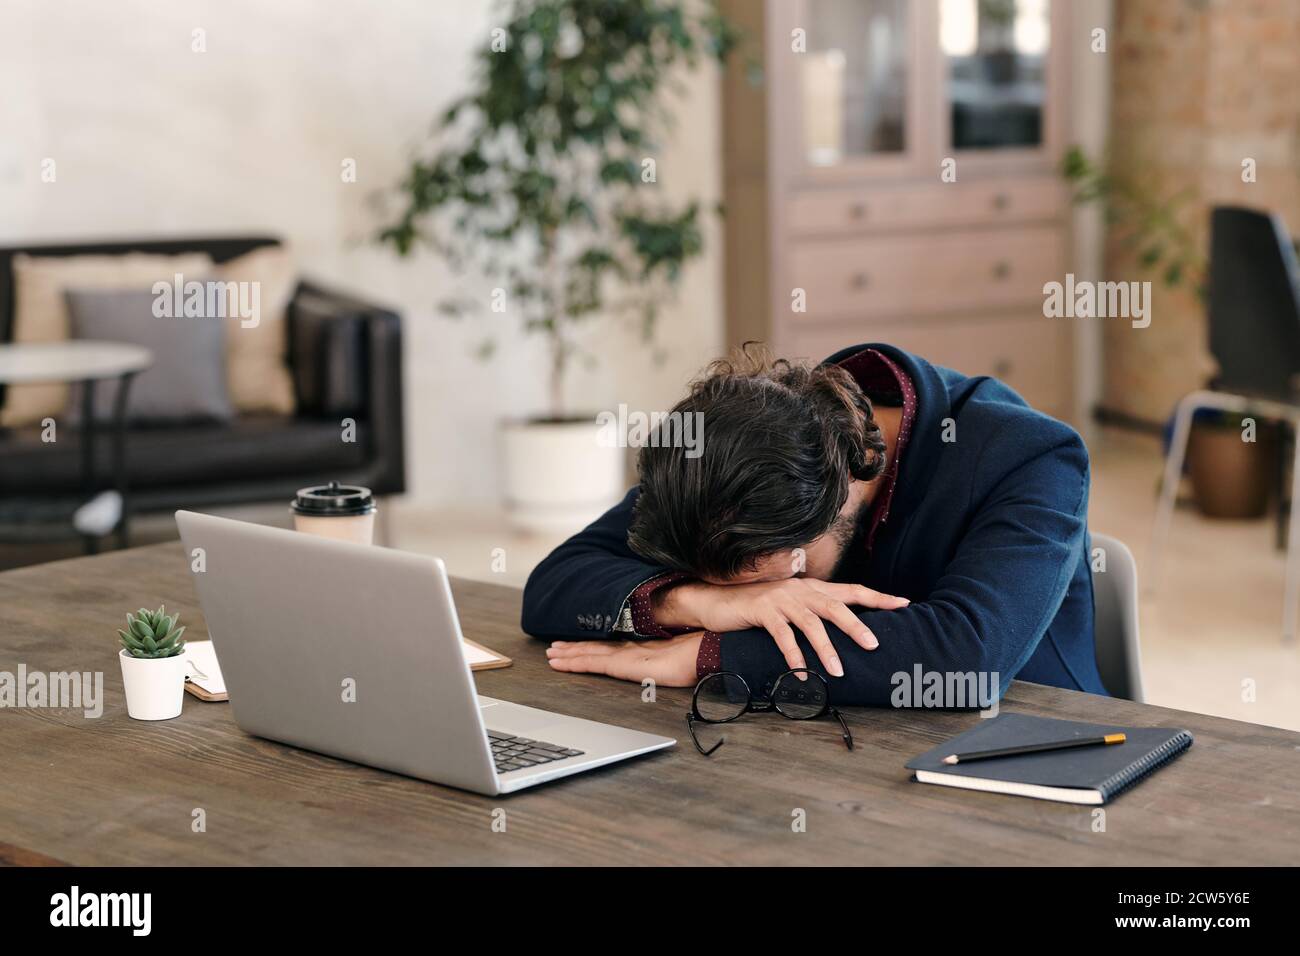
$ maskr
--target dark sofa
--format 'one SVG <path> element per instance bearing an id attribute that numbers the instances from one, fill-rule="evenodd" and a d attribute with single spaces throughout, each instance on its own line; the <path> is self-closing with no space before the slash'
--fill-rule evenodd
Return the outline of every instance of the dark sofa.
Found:
<path id="1" fill-rule="evenodd" d="M 398 494 L 405 488 L 401 372 L 401 328 L 398 314 L 305 281 L 299 283 L 288 314 L 289 354 L 298 408 L 295 416 L 243 415 L 229 423 L 157 427 L 131 426 L 126 439 L 132 511 L 143 511 L 281 500 L 287 504 L 297 488 L 331 479 L 366 485 L 378 496 Z M 81 447 L 75 428 L 60 433 L 57 443 L 41 443 L 39 428 L 0 429 L 0 501 L 79 491 L 82 479 Z M 20 253 L 43 256 L 205 252 L 218 264 L 279 241 L 266 237 L 101 242 L 0 248 L 0 341 L 11 341 L 14 309 L 13 255 Z M 110 487 L 110 441 L 95 442 L 96 472 L 103 487 Z M 356 441 L 348 444 L 340 439 L 343 418 L 356 420 Z"/>

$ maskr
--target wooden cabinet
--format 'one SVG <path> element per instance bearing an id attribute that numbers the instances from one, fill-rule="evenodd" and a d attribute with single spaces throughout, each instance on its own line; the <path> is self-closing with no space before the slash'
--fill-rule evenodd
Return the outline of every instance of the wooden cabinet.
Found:
<path id="1" fill-rule="evenodd" d="M 792 310 L 787 325 L 792 330 L 834 320 L 886 321 L 909 316 L 968 314 L 985 308 L 1003 313 L 1042 301 L 1043 277 L 1056 274 L 1061 262 L 1060 231 L 1048 225 L 1009 229 L 984 228 L 923 234 L 853 236 L 833 239 L 791 241 L 786 259 L 787 271 L 795 288 L 803 290 L 807 311 Z"/>
<path id="2" fill-rule="evenodd" d="M 1060 0 L 737 0 L 724 6 L 763 51 L 763 82 L 730 72 L 725 88 L 728 344 L 762 338 L 785 356 L 817 359 L 854 342 L 885 341 L 910 349 L 938 364 L 1004 379 L 1037 408 L 1072 419 L 1072 333 L 1067 320 L 1043 317 L 1043 284 L 1064 279 L 1068 251 L 1069 197 L 1056 169 L 1065 144 L 1067 18 Z"/>
<path id="3" fill-rule="evenodd" d="M 931 230 L 956 226 L 1013 225 L 1060 218 L 1063 196 L 1060 183 L 1052 176 L 1020 180 L 1002 177 L 974 180 L 947 185 L 904 183 L 895 184 L 871 182 L 856 186 L 793 191 L 785 200 L 788 232 L 795 237 L 839 236 L 878 230 Z"/>

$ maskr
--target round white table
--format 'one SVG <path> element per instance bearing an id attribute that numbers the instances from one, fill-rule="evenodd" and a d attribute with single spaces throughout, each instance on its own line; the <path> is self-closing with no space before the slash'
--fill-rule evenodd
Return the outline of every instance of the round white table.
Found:
<path id="1" fill-rule="evenodd" d="M 120 547 L 128 547 L 130 507 L 126 465 L 125 416 L 127 397 L 132 377 L 153 364 L 153 353 L 145 347 L 122 343 L 86 340 L 75 340 L 67 342 L 0 344 L 0 385 L 10 385 L 55 382 L 68 382 L 81 386 L 82 414 L 80 426 L 83 502 L 99 492 L 96 470 L 95 443 L 100 424 L 95 413 L 94 398 L 97 382 L 117 378 L 111 429 L 112 443 L 112 484 L 121 498 L 121 512 L 116 528 Z M 17 540 L 31 540 L 30 521 L 14 523 L 23 529 Z M 97 538 L 92 535 L 82 535 L 88 553 L 97 550 Z M 58 524 L 67 524 L 68 520 L 56 503 L 50 513 L 60 518 Z M 18 501 L 14 507 L 29 512 L 42 510 Z M 0 536 L 4 536 L 5 519 L 0 515 Z"/>
<path id="2" fill-rule="evenodd" d="M 119 377 L 140 372 L 152 365 L 153 355 L 149 349 L 131 344 L 85 340 L 75 340 L 67 342 L 0 344 L 0 384 L 18 384 L 85 381 Z"/>

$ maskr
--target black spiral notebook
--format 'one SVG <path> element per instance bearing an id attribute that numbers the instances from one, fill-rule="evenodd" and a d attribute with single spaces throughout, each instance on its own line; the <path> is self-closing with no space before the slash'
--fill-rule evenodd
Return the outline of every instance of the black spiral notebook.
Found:
<path id="1" fill-rule="evenodd" d="M 919 782 L 1081 804 L 1101 805 L 1189 748 L 1194 740 L 1188 731 L 1166 728 L 1133 728 L 1066 721 L 1015 714 L 1004 714 L 981 722 L 975 728 L 949 740 L 907 763 Z M 1095 746 L 987 759 L 953 765 L 943 764 L 943 758 L 951 754 L 1065 740 L 1123 732 L 1128 737 L 1124 743 L 1111 746 Z"/>

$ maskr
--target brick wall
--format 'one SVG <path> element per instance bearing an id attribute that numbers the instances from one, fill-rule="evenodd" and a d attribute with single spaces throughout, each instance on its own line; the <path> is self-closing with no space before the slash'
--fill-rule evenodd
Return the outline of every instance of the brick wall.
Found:
<path id="1" fill-rule="evenodd" d="M 1300 233 L 1300 0 L 1123 0 L 1117 3 L 1110 48 L 1114 57 L 1110 146 L 1111 166 L 1118 175 L 1164 197 L 1185 195 L 1177 216 L 1195 237 L 1202 254 L 1207 247 L 1209 208 L 1222 204 L 1238 204 L 1279 212 L 1293 234 Z M 1104 329 L 1104 405 L 1147 420 L 1164 421 L 1181 395 L 1202 385 L 1215 366 L 1206 349 L 1206 321 L 1201 301 L 1187 288 L 1171 290 L 1137 261 L 1140 250 L 1122 244 L 1123 227 L 1110 230 L 1106 268 L 1111 279 L 1153 281 L 1152 325 L 1139 330 L 1120 320 L 1107 320 Z M 1256 183 L 1242 182 L 1242 159 L 1256 160 Z"/>

